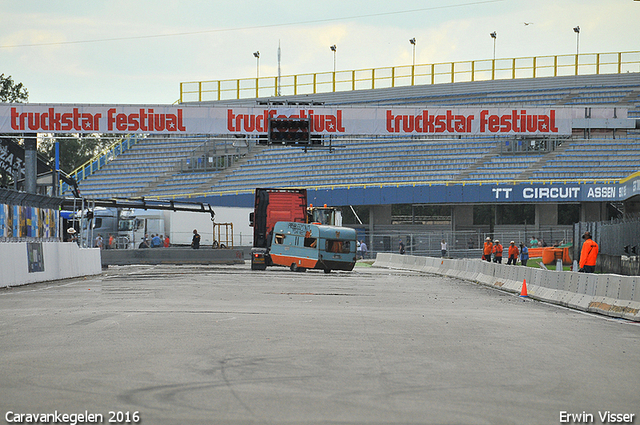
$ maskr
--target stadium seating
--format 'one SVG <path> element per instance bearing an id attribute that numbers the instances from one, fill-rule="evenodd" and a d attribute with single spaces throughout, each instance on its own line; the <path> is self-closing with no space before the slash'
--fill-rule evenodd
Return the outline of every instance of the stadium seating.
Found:
<path id="1" fill-rule="evenodd" d="M 362 184 L 410 184 L 422 182 L 477 182 L 486 180 L 547 179 L 619 179 L 638 171 L 640 162 L 640 130 L 630 130 L 616 135 L 599 136 L 595 134 L 588 139 L 570 138 L 561 141 L 557 148 L 543 151 L 509 152 L 510 138 L 475 137 L 429 139 L 401 137 L 346 137 L 332 140 L 332 149 L 316 150 L 274 146 L 257 146 L 248 141 L 247 150 L 234 155 L 228 165 L 220 169 L 205 168 L 209 156 L 203 154 L 205 138 L 150 138 L 141 140 L 81 183 L 80 190 L 87 197 L 130 197 L 134 196 L 177 197 L 206 192 L 251 191 L 257 187 L 316 186 Z M 474 82 L 380 89 L 293 96 L 278 99 L 293 102 L 319 102 L 327 105 L 470 106 L 497 106 L 512 107 L 557 105 L 576 106 L 614 106 L 628 109 L 628 116 L 640 119 L 640 78 L 637 73 Z M 255 100 L 240 99 L 224 103 L 243 106 L 255 105 Z M 234 139 L 221 142 L 225 146 L 232 146 Z"/>

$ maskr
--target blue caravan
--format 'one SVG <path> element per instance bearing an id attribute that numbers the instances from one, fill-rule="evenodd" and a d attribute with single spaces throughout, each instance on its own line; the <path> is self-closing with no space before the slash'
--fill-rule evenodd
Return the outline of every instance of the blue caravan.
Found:
<path id="1" fill-rule="evenodd" d="M 326 274 L 333 270 L 340 270 L 351 271 L 356 263 L 356 231 L 350 228 L 292 222 L 277 222 L 274 227 L 269 254 L 271 264 L 290 267 L 292 271 L 304 271 L 308 269 L 322 269 Z"/>

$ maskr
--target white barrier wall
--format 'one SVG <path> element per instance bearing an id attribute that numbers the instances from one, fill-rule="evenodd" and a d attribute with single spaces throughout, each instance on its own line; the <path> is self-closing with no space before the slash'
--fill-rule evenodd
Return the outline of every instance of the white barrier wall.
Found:
<path id="1" fill-rule="evenodd" d="M 485 285 L 520 294 L 525 280 L 529 297 L 577 309 L 640 322 L 640 276 L 624 276 L 608 274 L 591 274 L 563 271 L 546 270 L 526 267 L 492 263 L 475 259 L 444 259 L 384 253 L 379 253 L 373 266 L 406 269 L 454 277 L 472 281 Z"/>
<path id="2" fill-rule="evenodd" d="M 30 272 L 28 246 L 33 251 L 34 247 L 25 242 L 17 242 L 15 243 L 0 243 L 0 288 L 38 282 L 70 278 L 98 274 L 102 272 L 100 250 L 96 248 L 80 248 L 74 243 L 52 242 L 39 242 L 41 249 L 38 254 L 41 258 L 35 258 L 32 251 L 32 269 L 44 270 Z M 38 260 L 35 266 L 33 260 Z"/>

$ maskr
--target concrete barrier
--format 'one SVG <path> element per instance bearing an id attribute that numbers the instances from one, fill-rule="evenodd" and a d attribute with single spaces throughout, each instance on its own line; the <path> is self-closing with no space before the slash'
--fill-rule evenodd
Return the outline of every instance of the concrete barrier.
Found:
<path id="1" fill-rule="evenodd" d="M 117 265 L 148 264 L 244 264 L 244 251 L 241 249 L 200 249 L 196 250 L 188 248 L 175 248 L 172 247 L 168 248 L 121 250 L 102 250 L 102 266 Z"/>
<path id="2" fill-rule="evenodd" d="M 61 279 L 100 274 L 102 270 L 100 258 L 100 250 L 95 248 L 85 249 L 79 248 L 77 244 L 57 242 L 40 242 L 36 243 L 16 242 L 14 243 L 0 243 L 0 259 L 1 263 L 0 288 Z"/>
<path id="3" fill-rule="evenodd" d="M 491 263 L 477 259 L 443 259 L 386 253 L 379 253 L 374 264 L 375 267 L 406 269 L 458 278 L 497 288 L 514 293 L 520 294 L 523 282 L 527 283 L 528 297 L 572 308 L 640 322 L 640 276 L 624 276 L 609 274 L 588 274 L 572 272 L 538 269 L 527 267 Z"/>

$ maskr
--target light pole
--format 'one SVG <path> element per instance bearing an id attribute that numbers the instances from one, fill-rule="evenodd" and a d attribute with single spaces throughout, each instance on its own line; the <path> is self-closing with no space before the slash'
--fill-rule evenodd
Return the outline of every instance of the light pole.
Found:
<path id="1" fill-rule="evenodd" d="M 336 70 L 336 54 L 337 48 L 335 44 L 330 46 L 330 49 L 333 53 L 333 71 L 335 74 Z"/>
<path id="2" fill-rule="evenodd" d="M 257 62 L 256 67 L 256 77 L 258 80 L 259 76 L 259 63 L 260 53 L 261 52 L 257 51 L 253 53 L 253 55 L 256 59 Z"/>
<path id="3" fill-rule="evenodd" d="M 493 40 L 493 51 L 492 70 L 492 78 L 490 79 L 494 80 L 495 78 L 495 58 L 496 46 L 497 32 L 495 31 L 491 33 L 490 34 L 490 35 Z"/>
<path id="4" fill-rule="evenodd" d="M 495 31 L 491 33 L 490 34 L 490 35 L 493 40 L 493 60 L 495 61 L 496 43 L 497 36 L 497 32 Z"/>
<path id="5" fill-rule="evenodd" d="M 333 92 L 337 91 L 336 90 L 336 54 L 337 48 L 335 44 L 330 46 L 330 49 L 333 53 L 333 80 L 332 84 Z"/>
<path id="6" fill-rule="evenodd" d="M 412 65 L 415 66 L 415 56 L 416 40 L 415 38 L 411 38 L 409 41 L 412 45 L 413 50 L 412 61 Z"/>
<path id="7" fill-rule="evenodd" d="M 413 53 L 412 54 L 412 60 L 411 79 L 411 83 L 412 87 L 414 85 L 415 67 L 415 55 L 416 41 L 415 37 L 409 40 L 412 46 Z"/>
<path id="8" fill-rule="evenodd" d="M 576 34 L 576 48 L 575 67 L 575 75 L 578 75 L 579 57 L 579 40 L 580 28 L 581 27 L 577 26 L 573 28 L 573 30 Z"/>

